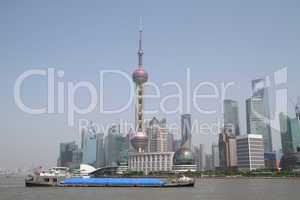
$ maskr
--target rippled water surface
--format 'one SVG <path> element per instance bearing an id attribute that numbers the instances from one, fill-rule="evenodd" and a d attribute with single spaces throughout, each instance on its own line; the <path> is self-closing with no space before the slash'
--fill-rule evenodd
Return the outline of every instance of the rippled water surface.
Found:
<path id="1" fill-rule="evenodd" d="M 79 188 L 26 188 L 24 185 L 24 181 L 23 177 L 12 177 L 10 178 L 0 177 L 0 200 L 59 200 L 63 199 L 78 200 L 103 199 L 104 200 L 116 200 L 120 199 L 129 200 L 155 200 L 159 199 L 168 200 L 191 200 L 195 199 L 200 200 L 279 200 L 300 199 L 300 180 L 290 179 L 224 179 L 198 179 L 195 188 Z"/>

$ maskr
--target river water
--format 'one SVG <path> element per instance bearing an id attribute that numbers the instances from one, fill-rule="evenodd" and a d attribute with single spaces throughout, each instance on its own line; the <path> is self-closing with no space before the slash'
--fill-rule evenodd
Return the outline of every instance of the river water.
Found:
<path id="1" fill-rule="evenodd" d="M 156 200 L 160 199 L 167 200 L 237 200 L 287 200 L 300 199 L 300 179 L 217 179 L 198 179 L 195 187 L 191 188 L 26 188 L 24 185 L 24 177 L 12 177 L 10 178 L 0 177 L 0 200 L 69 200 L 90 200 L 94 199 L 105 200 L 116 200 L 120 199 L 129 200 Z"/>

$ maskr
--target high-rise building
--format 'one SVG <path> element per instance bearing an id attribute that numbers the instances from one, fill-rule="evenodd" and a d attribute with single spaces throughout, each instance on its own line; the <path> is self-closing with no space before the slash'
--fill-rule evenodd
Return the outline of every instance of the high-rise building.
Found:
<path id="1" fill-rule="evenodd" d="M 205 170 L 208 171 L 209 171 L 213 170 L 213 166 L 212 155 L 210 154 L 206 154 L 205 157 Z"/>
<path id="2" fill-rule="evenodd" d="M 104 144 L 105 152 L 105 156 L 106 166 L 115 166 L 122 162 L 122 163 L 127 162 L 128 158 L 129 144 L 129 138 L 128 136 L 124 136 L 120 131 L 120 126 L 118 125 L 113 125 L 109 128 L 107 136 L 106 135 Z"/>
<path id="3" fill-rule="evenodd" d="M 288 153 L 300 151 L 300 121 L 297 117 L 293 119 L 286 115 L 282 113 L 280 113 L 280 130 L 281 134 L 282 152 L 284 153 Z"/>
<path id="4" fill-rule="evenodd" d="M 237 160 L 238 168 L 241 170 L 245 170 L 250 171 L 264 168 L 265 167 L 264 158 L 264 150 L 263 139 L 262 135 L 252 134 L 247 134 L 249 135 L 241 136 L 237 137 L 236 143 L 237 147 Z"/>
<path id="5" fill-rule="evenodd" d="M 81 152 L 74 140 L 73 142 L 61 143 L 60 144 L 60 149 L 58 162 L 58 166 L 64 167 L 68 167 L 73 168 L 79 166 L 79 165 L 81 161 Z"/>
<path id="6" fill-rule="evenodd" d="M 212 166 L 214 170 L 218 169 L 220 166 L 219 151 L 219 145 L 217 144 L 212 144 Z"/>
<path id="7" fill-rule="evenodd" d="M 224 109 L 224 128 L 228 131 L 236 136 L 240 135 L 239 115 L 239 113 L 238 102 L 233 100 L 227 99 L 223 101 Z"/>
<path id="8" fill-rule="evenodd" d="M 296 118 L 291 118 L 285 114 L 284 113 L 280 113 L 280 125 L 281 139 L 283 155 L 281 161 L 281 166 L 283 170 L 300 170 L 300 111 L 299 109 L 300 107 L 298 102 L 295 108 L 296 114 Z"/>
<path id="9" fill-rule="evenodd" d="M 104 133 L 99 133 L 97 134 L 96 135 L 96 142 L 97 146 L 96 159 L 96 167 L 98 168 L 105 167 L 105 155 L 104 138 Z"/>
<path id="10" fill-rule="evenodd" d="M 237 164 L 236 151 L 236 138 L 234 135 L 230 134 L 223 130 L 223 132 L 219 134 L 219 144 L 218 142 L 219 148 L 219 154 L 220 168 L 224 170 L 228 170 L 236 168 Z"/>
<path id="11" fill-rule="evenodd" d="M 88 164 L 94 166 L 96 166 L 97 154 L 97 144 L 96 131 L 92 124 L 90 124 L 87 129 L 83 129 L 82 132 L 82 163 L 84 164 Z"/>
<path id="12" fill-rule="evenodd" d="M 270 122 L 269 101 L 267 82 L 265 79 L 257 79 L 252 81 L 252 97 L 246 100 L 246 107 L 247 129 L 247 133 L 250 134 L 258 134 L 263 136 L 264 144 L 264 152 L 267 153 L 272 152 L 272 142 Z"/>
<path id="13" fill-rule="evenodd" d="M 194 153 L 193 151 L 195 162 L 197 172 L 198 171 L 204 171 L 205 169 L 205 163 L 204 156 L 205 158 L 204 151 L 204 144 L 199 144 L 198 146 L 194 146 Z"/>
<path id="14" fill-rule="evenodd" d="M 148 152 L 165 152 L 172 151 L 170 145 L 172 145 L 172 138 L 170 138 L 170 134 L 167 129 L 165 124 L 166 122 L 166 120 L 164 119 L 160 121 L 157 118 L 153 117 L 151 121 L 150 119 L 149 125 L 146 130 L 148 138 Z"/>
<path id="15" fill-rule="evenodd" d="M 168 150 L 166 151 L 173 152 L 175 151 L 174 143 L 175 144 L 174 140 L 174 136 L 172 132 L 168 132 L 167 134 L 167 138 Z"/>
<path id="16" fill-rule="evenodd" d="M 192 129 L 191 118 L 191 114 L 183 114 L 181 117 L 181 130 L 182 138 L 182 142 L 181 146 L 186 148 L 191 149 L 191 139 Z"/>

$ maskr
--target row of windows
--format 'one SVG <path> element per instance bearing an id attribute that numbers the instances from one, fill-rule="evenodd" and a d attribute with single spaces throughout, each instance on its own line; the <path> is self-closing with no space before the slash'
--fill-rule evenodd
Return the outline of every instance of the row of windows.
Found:
<path id="1" fill-rule="evenodd" d="M 165 161 L 172 160 L 170 156 L 168 155 L 163 155 L 161 156 L 154 156 L 138 157 L 132 157 L 131 160 L 136 161 L 148 161 L 152 160 L 153 161 Z"/>
<path id="2" fill-rule="evenodd" d="M 149 166 L 154 165 L 158 166 L 163 165 L 171 165 L 171 162 L 129 162 L 133 165 L 148 165 Z"/>
<path id="3" fill-rule="evenodd" d="M 168 163 L 169 164 L 159 165 L 151 165 L 149 162 L 148 165 L 144 165 L 140 163 L 131 163 L 130 168 L 133 169 L 142 169 L 140 168 L 145 169 L 143 168 L 152 169 L 158 170 L 167 169 L 171 169 L 172 167 L 172 165 Z"/>

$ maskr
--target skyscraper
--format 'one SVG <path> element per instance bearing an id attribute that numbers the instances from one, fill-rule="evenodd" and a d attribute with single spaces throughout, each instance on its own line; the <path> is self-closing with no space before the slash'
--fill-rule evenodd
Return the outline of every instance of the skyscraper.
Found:
<path id="1" fill-rule="evenodd" d="M 223 132 L 219 134 L 219 154 L 220 168 L 226 170 L 235 168 L 237 164 L 236 151 L 236 139 L 234 135 L 230 134 L 223 130 Z"/>
<path id="2" fill-rule="evenodd" d="M 214 170 L 220 167 L 219 151 L 219 145 L 217 144 L 212 144 L 212 166 Z"/>
<path id="3" fill-rule="evenodd" d="M 168 132 L 167 135 L 168 150 L 170 152 L 174 152 L 175 150 L 175 143 L 174 136 L 172 132 Z"/>
<path id="4" fill-rule="evenodd" d="M 97 144 L 96 131 L 92 124 L 90 124 L 87 129 L 83 129 L 82 132 L 82 163 L 91 165 L 96 166 L 97 155 Z"/>
<path id="5" fill-rule="evenodd" d="M 285 114 L 281 113 L 280 114 L 280 129 L 281 135 L 282 151 L 284 154 L 289 153 L 300 151 L 300 121 L 297 117 L 295 118 L 291 118 Z"/>
<path id="6" fill-rule="evenodd" d="M 170 135 L 167 129 L 165 124 L 166 122 L 164 119 L 160 121 L 156 118 L 154 116 L 150 122 L 149 121 L 149 126 L 147 127 L 148 145 L 148 152 L 166 152 L 170 151 L 170 145 L 172 145 L 172 141 L 170 144 Z"/>
<path id="7" fill-rule="evenodd" d="M 264 144 L 264 152 L 267 153 L 272 152 L 272 142 L 270 122 L 269 101 L 268 91 L 267 84 L 265 79 L 257 79 L 252 81 L 252 97 L 246 100 L 246 109 L 247 129 L 247 133 L 250 134 L 258 134 L 263 136 Z"/>
<path id="8" fill-rule="evenodd" d="M 295 107 L 295 110 L 296 118 L 291 118 L 285 114 L 284 113 L 280 113 L 279 117 L 280 121 L 280 127 L 281 137 L 282 149 L 283 155 L 281 159 L 281 166 L 283 170 L 295 170 L 299 171 L 300 167 L 300 104 L 299 99 L 298 97 L 298 101 Z"/>
<path id="9" fill-rule="evenodd" d="M 107 136 L 105 138 L 105 156 L 106 166 L 115 166 L 119 164 L 121 162 L 127 162 L 128 158 L 129 144 L 129 137 L 123 135 L 120 131 L 120 126 L 118 125 L 113 125 L 109 128 Z"/>
<path id="10" fill-rule="evenodd" d="M 73 142 L 60 143 L 59 157 L 58 162 L 58 166 L 64 167 L 68 167 L 72 168 L 74 167 L 78 167 L 81 161 L 81 152 L 79 149 L 77 144 L 76 144 L 74 140 Z"/>
<path id="11" fill-rule="evenodd" d="M 204 144 L 199 144 L 198 146 L 194 146 L 194 152 L 193 152 L 194 154 L 195 162 L 197 169 L 197 171 L 204 171 L 205 169 L 204 170 L 205 165 L 204 156 L 205 158 L 204 151 Z"/>
<path id="12" fill-rule="evenodd" d="M 97 146 L 96 159 L 96 167 L 98 168 L 105 167 L 105 156 L 104 139 L 104 135 L 103 133 L 100 133 L 96 134 L 96 142 Z"/>
<path id="13" fill-rule="evenodd" d="M 227 99 L 223 101 L 224 109 L 224 127 L 226 130 L 227 131 L 235 135 L 236 136 L 240 135 L 239 115 L 239 113 L 238 102 L 233 100 Z"/>
<path id="14" fill-rule="evenodd" d="M 183 114 L 181 117 L 181 130 L 182 138 L 182 142 L 181 146 L 186 148 L 191 149 L 191 134 L 192 129 L 191 118 L 191 114 Z"/>

